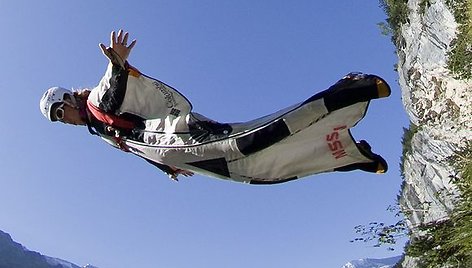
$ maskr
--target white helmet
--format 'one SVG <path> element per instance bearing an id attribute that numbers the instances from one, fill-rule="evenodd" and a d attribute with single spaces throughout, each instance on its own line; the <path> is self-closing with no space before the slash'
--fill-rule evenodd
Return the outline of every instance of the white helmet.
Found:
<path id="1" fill-rule="evenodd" d="M 40 101 L 40 109 L 42 113 L 48 120 L 53 121 L 57 121 L 54 116 L 51 115 L 53 105 L 58 103 L 62 103 L 66 94 L 70 96 L 73 102 L 75 103 L 75 99 L 73 95 L 73 92 L 67 89 L 59 87 L 52 87 L 45 92 Z"/>

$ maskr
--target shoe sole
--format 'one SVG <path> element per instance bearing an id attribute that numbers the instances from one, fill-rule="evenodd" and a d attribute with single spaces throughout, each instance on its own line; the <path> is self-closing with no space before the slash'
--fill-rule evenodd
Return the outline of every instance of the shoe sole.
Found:
<path id="1" fill-rule="evenodd" d="M 377 76 L 374 76 L 376 80 L 376 84 L 377 88 L 378 98 L 383 98 L 387 97 L 391 95 L 391 89 L 387 82 L 383 79 Z"/>

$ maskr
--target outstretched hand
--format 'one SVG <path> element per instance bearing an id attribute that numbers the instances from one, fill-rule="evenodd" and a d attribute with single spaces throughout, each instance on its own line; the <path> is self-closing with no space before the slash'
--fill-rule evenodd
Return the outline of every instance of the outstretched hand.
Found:
<path id="1" fill-rule="evenodd" d="M 174 167 L 170 167 L 173 169 L 174 173 L 174 174 L 171 175 L 170 178 L 175 181 L 178 181 L 178 175 L 183 175 L 181 176 L 189 177 L 194 175 L 194 173 L 190 171 L 176 168 Z"/>
<path id="2" fill-rule="evenodd" d="M 133 40 L 130 45 L 127 45 L 128 39 L 128 32 L 124 32 L 120 29 L 118 33 L 118 35 L 116 35 L 115 31 L 111 31 L 110 42 L 110 46 L 123 61 L 124 62 L 126 61 L 132 49 L 135 45 L 137 40 Z M 105 55 L 107 55 L 107 51 L 108 47 L 107 48 L 104 44 L 100 43 L 99 45 L 102 51 Z"/>

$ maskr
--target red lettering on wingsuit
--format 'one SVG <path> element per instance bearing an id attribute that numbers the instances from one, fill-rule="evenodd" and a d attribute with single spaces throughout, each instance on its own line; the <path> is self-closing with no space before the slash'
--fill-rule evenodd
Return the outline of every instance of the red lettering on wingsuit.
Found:
<path id="1" fill-rule="evenodd" d="M 330 150 L 335 159 L 338 159 L 343 157 L 347 155 L 344 149 L 343 145 L 339 139 L 339 131 L 347 128 L 344 124 L 344 126 L 334 127 L 333 132 L 327 135 L 326 138 L 327 143 Z"/>

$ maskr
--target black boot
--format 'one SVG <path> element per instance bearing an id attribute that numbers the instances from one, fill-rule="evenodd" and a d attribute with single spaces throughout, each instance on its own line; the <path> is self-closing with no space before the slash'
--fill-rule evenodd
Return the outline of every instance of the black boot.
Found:
<path id="1" fill-rule="evenodd" d="M 324 95 L 325 105 L 329 111 L 337 110 L 359 102 L 365 102 L 374 99 L 387 97 L 391 94 L 391 90 L 387 82 L 378 76 L 358 73 L 350 73 L 327 90 Z"/>
<path id="2" fill-rule="evenodd" d="M 386 173 L 388 169 L 387 163 L 381 156 L 376 154 L 371 151 L 371 146 L 364 140 L 362 140 L 356 144 L 360 152 L 365 156 L 374 161 L 366 163 L 356 163 L 341 167 L 334 170 L 337 171 L 350 171 L 358 169 L 368 172 L 377 173 Z"/>

